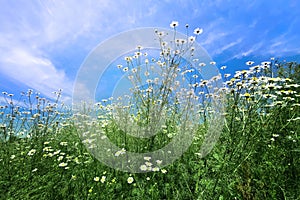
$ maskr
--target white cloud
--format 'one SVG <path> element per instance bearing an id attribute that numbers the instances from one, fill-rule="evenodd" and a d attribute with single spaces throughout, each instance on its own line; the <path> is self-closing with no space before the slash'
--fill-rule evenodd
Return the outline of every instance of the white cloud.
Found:
<path id="1" fill-rule="evenodd" d="M 7 13 L 0 15 L 0 72 L 7 79 L 39 91 L 45 95 L 51 96 L 52 92 L 62 87 L 66 99 L 70 99 L 72 95 L 73 85 L 74 80 L 70 80 L 66 72 L 70 66 L 66 63 L 62 63 L 56 60 L 52 60 L 55 53 L 60 52 L 64 55 L 64 50 L 70 50 L 74 45 L 91 50 L 99 41 L 119 32 L 126 27 L 125 29 L 135 27 L 137 22 L 142 24 L 142 21 L 138 21 L 143 17 L 149 17 L 155 14 L 159 8 L 154 4 L 148 2 L 144 5 L 146 10 L 141 9 L 142 4 L 135 2 L 133 6 L 128 5 L 129 1 L 121 1 L 119 2 L 107 0 L 95 1 L 82 1 L 78 2 L 70 1 L 47 1 L 46 0 L 18 4 L 10 3 L 5 4 Z M 80 67 L 81 63 L 76 66 L 71 68 Z M 126 6 L 126 13 L 123 12 Z M 17 87 L 12 90 L 17 90 Z M 76 51 L 76 49 L 70 51 Z"/>
<path id="2" fill-rule="evenodd" d="M 222 52 L 227 50 L 237 45 L 238 43 L 239 45 L 242 41 L 242 38 L 241 38 L 237 39 L 237 40 L 225 45 L 225 46 L 222 47 L 217 49 L 214 53 L 214 55 L 219 54 L 223 53 Z"/>
<path id="3" fill-rule="evenodd" d="M 209 32 L 207 37 L 202 40 L 204 41 L 200 43 L 203 45 L 212 45 L 212 44 L 217 42 L 218 41 L 219 41 L 224 37 L 229 34 L 225 32 L 221 32 L 215 31 L 213 32 Z"/>
<path id="4" fill-rule="evenodd" d="M 103 1 L 96 3 L 91 1 L 87 2 L 55 1 L 37 1 L 24 4 L 21 3 L 17 6 L 12 3 L 8 3 L 4 6 L 15 9 L 13 13 L 7 8 L 7 17 L 0 21 L 0 67 L 1 73 L 7 79 L 20 83 L 40 92 L 49 97 L 51 97 L 52 92 L 62 88 L 65 100 L 69 100 L 72 94 L 73 84 L 65 72 L 65 70 L 59 69 L 55 65 L 47 51 L 58 51 L 69 47 L 77 41 L 78 37 L 84 36 L 86 37 L 91 36 L 94 30 L 100 28 L 96 25 L 98 20 L 101 27 L 104 22 L 100 20 L 102 16 L 103 11 L 111 5 L 110 1 Z M 4 17 L 4 15 L 0 15 L 0 19 Z M 9 19 L 11 22 L 7 23 Z M 66 63 L 59 63 L 62 65 Z"/>
<path id="5" fill-rule="evenodd" d="M 68 79 L 63 71 L 58 71 L 50 60 L 39 55 L 35 55 L 34 53 L 29 51 L 25 49 L 17 48 L 13 48 L 7 52 L 2 52 L 0 56 L 1 60 L 0 64 L 1 73 L 7 77 L 9 77 L 12 79 L 38 91 L 49 97 L 54 97 L 50 95 L 59 89 L 64 89 L 65 99 L 66 100 L 70 99 L 72 88 L 72 83 Z"/>

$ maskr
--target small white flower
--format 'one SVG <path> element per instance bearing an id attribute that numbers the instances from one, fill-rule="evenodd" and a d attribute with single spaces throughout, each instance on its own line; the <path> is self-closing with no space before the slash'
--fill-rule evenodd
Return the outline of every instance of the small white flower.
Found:
<path id="1" fill-rule="evenodd" d="M 124 59 L 128 62 L 129 62 L 133 59 L 130 57 L 125 57 Z"/>
<path id="2" fill-rule="evenodd" d="M 36 168 L 31 171 L 34 172 L 35 172 L 39 169 Z"/>
<path id="3" fill-rule="evenodd" d="M 227 66 L 223 66 L 222 65 L 221 70 L 223 70 L 227 68 Z"/>
<path id="4" fill-rule="evenodd" d="M 129 177 L 127 180 L 128 184 L 134 183 L 132 182 L 134 181 L 133 177 Z"/>
<path id="5" fill-rule="evenodd" d="M 64 155 L 63 152 L 61 152 L 61 150 L 58 150 L 54 152 L 53 155 L 56 155 L 60 153 L 60 155 Z M 60 152 L 61 152 L 61 153 Z"/>
<path id="6" fill-rule="evenodd" d="M 194 37 L 196 36 L 190 36 L 188 39 L 189 42 L 194 42 L 196 38 Z"/>
<path id="7" fill-rule="evenodd" d="M 176 55 L 180 54 L 180 50 L 175 50 L 174 53 Z"/>
<path id="8" fill-rule="evenodd" d="M 106 176 L 102 176 L 100 182 L 103 183 L 105 182 L 106 178 Z"/>
<path id="9" fill-rule="evenodd" d="M 170 23 L 170 27 L 173 28 L 177 27 L 179 25 L 178 21 L 173 21 Z"/>
<path id="10" fill-rule="evenodd" d="M 203 63 L 199 63 L 199 66 L 202 67 L 206 66 L 206 64 L 202 62 Z"/>
<path id="11" fill-rule="evenodd" d="M 134 67 L 131 71 L 133 72 L 131 73 L 136 73 L 137 71 L 136 67 L 135 69 Z"/>
<path id="12" fill-rule="evenodd" d="M 69 164 L 63 162 L 59 164 L 59 167 L 65 167 Z"/>
<path id="13" fill-rule="evenodd" d="M 157 33 L 159 37 L 162 37 L 166 35 L 163 31 L 161 32 L 159 32 Z"/>
<path id="14" fill-rule="evenodd" d="M 67 142 L 60 142 L 60 145 L 63 146 L 67 146 Z"/>
<path id="15" fill-rule="evenodd" d="M 141 165 L 140 168 L 140 170 L 145 171 L 147 170 L 147 166 L 145 165 Z"/>
<path id="16" fill-rule="evenodd" d="M 156 162 L 158 165 L 162 164 L 162 160 L 156 160 Z"/>
<path id="17" fill-rule="evenodd" d="M 144 74 L 145 76 L 149 76 L 150 74 L 147 70 Z"/>
<path id="18" fill-rule="evenodd" d="M 247 60 L 246 65 L 250 66 L 251 65 L 255 63 L 252 61 L 248 61 Z"/>
<path id="19" fill-rule="evenodd" d="M 59 156 L 57 160 L 59 161 L 63 160 L 63 156 Z"/>
<path id="20" fill-rule="evenodd" d="M 268 61 L 264 61 L 266 62 L 261 62 L 261 65 L 266 66 L 270 65 L 272 63 Z"/>
<path id="21" fill-rule="evenodd" d="M 155 167 L 151 169 L 153 170 L 151 171 L 156 172 L 160 170 L 158 167 Z"/>
<path id="22" fill-rule="evenodd" d="M 27 155 L 30 156 L 34 155 L 36 151 L 35 149 L 31 149 L 28 153 Z"/>
<path id="23" fill-rule="evenodd" d="M 99 177 L 95 177 L 94 180 L 94 181 L 99 182 L 100 178 Z"/>
<path id="24" fill-rule="evenodd" d="M 196 28 L 194 31 L 195 36 L 196 35 L 200 35 L 203 31 L 202 27 L 200 30 L 200 28 Z"/>
<path id="25" fill-rule="evenodd" d="M 144 157 L 144 160 L 149 161 L 151 160 L 151 157 Z"/>
<path id="26" fill-rule="evenodd" d="M 140 52 L 135 52 L 136 59 L 137 58 L 139 57 L 143 54 Z"/>
<path id="27" fill-rule="evenodd" d="M 116 152 L 115 155 L 117 157 L 121 155 L 126 153 L 126 151 L 123 147 L 122 149 Z"/>

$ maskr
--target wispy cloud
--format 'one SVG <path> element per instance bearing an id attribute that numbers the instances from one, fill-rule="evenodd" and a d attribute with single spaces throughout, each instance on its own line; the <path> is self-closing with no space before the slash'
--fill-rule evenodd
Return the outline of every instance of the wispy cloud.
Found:
<path id="1" fill-rule="evenodd" d="M 224 46 L 218 49 L 214 52 L 213 51 L 214 55 L 221 54 L 222 52 L 227 50 L 241 43 L 242 42 L 242 38 L 240 38 L 235 41 L 231 42 L 228 44 L 227 44 Z"/>
<path id="2" fill-rule="evenodd" d="M 9 52 L 3 52 L 0 56 L 1 60 L 0 70 L 1 68 L 1 74 L 14 80 L 22 83 L 30 88 L 33 88 L 38 91 L 46 95 L 51 95 L 55 91 L 59 89 L 63 89 L 66 97 L 70 98 L 72 89 L 72 82 L 67 78 L 66 74 L 62 71 L 57 70 L 51 61 L 39 55 L 35 55 L 34 53 L 29 51 L 25 49 L 17 48 L 12 48 Z"/>
<path id="3" fill-rule="evenodd" d="M 97 3 L 90 1 L 73 3 L 69 1 L 62 2 L 60 1 L 36 1 L 17 5 L 7 3 L 2 9 L 6 9 L 7 18 L 4 18 L 0 23 L 1 28 L 0 33 L 0 74 L 3 78 L 15 81 L 31 88 L 37 90 L 45 95 L 49 95 L 60 88 L 64 89 L 65 99 L 70 99 L 72 95 L 73 83 L 65 72 L 68 66 L 64 68 L 57 68 L 55 60 L 52 60 L 50 54 L 56 51 L 63 53 L 64 49 L 70 48 L 80 37 L 83 38 L 91 37 L 91 40 L 95 39 L 95 34 L 100 32 L 105 33 L 104 26 L 109 23 L 109 19 L 104 17 L 104 11 L 109 9 L 114 4 L 109 1 L 102 1 Z M 61 65 L 69 65 L 66 63 L 61 63 Z M 11 23 L 7 22 L 10 17 Z M 5 17 L 2 14 L 0 18 Z M 13 14 L 11 10 L 14 10 Z"/>

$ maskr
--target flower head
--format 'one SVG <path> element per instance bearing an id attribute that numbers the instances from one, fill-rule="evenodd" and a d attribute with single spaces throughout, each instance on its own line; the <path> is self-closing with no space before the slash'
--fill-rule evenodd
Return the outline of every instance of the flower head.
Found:
<path id="1" fill-rule="evenodd" d="M 247 60 L 246 65 L 250 66 L 251 65 L 255 63 L 252 61 L 248 61 Z"/>
<path id="2" fill-rule="evenodd" d="M 145 159 L 143 160 L 150 161 L 151 159 L 151 157 L 147 156 L 143 158 Z"/>
<path id="3" fill-rule="evenodd" d="M 134 181 L 133 177 L 129 177 L 127 180 L 128 184 L 134 183 L 132 182 Z"/>
<path id="4" fill-rule="evenodd" d="M 206 64 L 202 62 L 198 64 L 200 65 L 198 66 L 202 67 L 206 66 Z"/>
<path id="5" fill-rule="evenodd" d="M 122 71 L 127 72 L 128 71 L 128 67 L 126 67 L 122 69 L 124 70 Z"/>
<path id="6" fill-rule="evenodd" d="M 39 169 L 36 168 L 31 171 L 34 172 L 35 172 Z"/>
<path id="7" fill-rule="evenodd" d="M 153 170 L 151 171 L 156 172 L 160 170 L 158 167 L 155 167 L 151 169 Z"/>
<path id="8" fill-rule="evenodd" d="M 100 182 L 103 183 L 105 182 L 106 178 L 106 176 L 102 176 Z"/>
<path id="9" fill-rule="evenodd" d="M 188 38 L 189 42 L 194 42 L 196 38 L 194 37 L 196 36 L 191 36 Z"/>
<path id="10" fill-rule="evenodd" d="M 198 35 L 202 34 L 203 30 L 202 28 L 200 29 L 201 28 L 196 28 L 194 31 L 195 36 L 196 35 Z"/>
<path id="11" fill-rule="evenodd" d="M 140 170 L 145 171 L 147 170 L 147 166 L 145 165 L 141 165 L 140 168 Z"/>
<path id="12" fill-rule="evenodd" d="M 35 149 L 31 149 L 28 153 L 27 155 L 30 156 L 34 155 L 36 151 Z"/>
<path id="13" fill-rule="evenodd" d="M 63 162 L 59 164 L 59 167 L 65 167 L 69 164 Z"/>
<path id="14" fill-rule="evenodd" d="M 173 28 L 177 27 L 179 25 L 178 21 L 173 21 L 170 23 L 170 27 Z"/>

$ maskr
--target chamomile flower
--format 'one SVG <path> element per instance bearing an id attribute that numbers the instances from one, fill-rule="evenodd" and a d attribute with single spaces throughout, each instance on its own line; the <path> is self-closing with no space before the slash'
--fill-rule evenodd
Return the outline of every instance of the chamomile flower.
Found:
<path id="1" fill-rule="evenodd" d="M 100 180 L 101 183 L 104 183 L 106 179 L 106 176 L 102 176 Z"/>
<path id="2" fill-rule="evenodd" d="M 246 65 L 250 66 L 251 65 L 255 63 L 252 61 L 248 61 L 247 60 Z"/>
<path id="3" fill-rule="evenodd" d="M 64 162 L 63 162 L 59 164 L 59 167 L 66 167 L 68 164 Z"/>
<path id="4" fill-rule="evenodd" d="M 195 36 L 190 36 L 188 39 L 189 42 L 194 42 L 196 40 Z"/>
<path id="5" fill-rule="evenodd" d="M 202 28 L 196 28 L 193 33 L 196 35 L 198 35 L 202 34 L 203 30 Z"/>
<path id="6" fill-rule="evenodd" d="M 134 181 L 133 177 L 129 177 L 127 180 L 127 183 L 130 184 L 134 182 Z"/>
<path id="7" fill-rule="evenodd" d="M 170 27 L 173 28 L 177 27 L 179 25 L 178 21 L 173 21 L 170 23 Z"/>
<path id="8" fill-rule="evenodd" d="M 141 171 L 146 171 L 148 167 L 145 165 L 141 165 L 140 168 Z"/>
<path id="9" fill-rule="evenodd" d="M 206 64 L 202 62 L 198 64 L 200 65 L 198 66 L 202 67 L 206 66 Z"/>
<path id="10" fill-rule="evenodd" d="M 122 69 L 124 70 L 122 71 L 127 72 L 128 71 L 128 67 L 126 67 Z"/>
<path id="11" fill-rule="evenodd" d="M 27 155 L 30 156 L 34 155 L 36 151 L 35 149 L 31 149 L 28 153 Z"/>
<path id="12" fill-rule="evenodd" d="M 145 158 L 144 156 L 144 160 L 149 161 L 151 160 L 151 157 L 146 156 Z"/>

